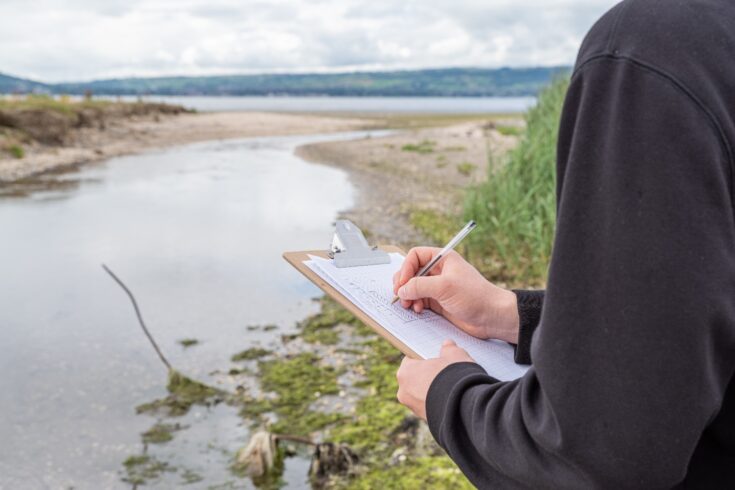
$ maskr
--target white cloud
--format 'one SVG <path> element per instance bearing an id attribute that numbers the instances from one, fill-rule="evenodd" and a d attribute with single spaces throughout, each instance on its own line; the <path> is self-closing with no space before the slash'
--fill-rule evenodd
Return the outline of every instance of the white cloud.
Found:
<path id="1" fill-rule="evenodd" d="M 519 66 L 572 64 L 584 34 L 598 17 L 615 4 L 614 0 L 439 0 L 424 1 L 352 0 L 281 0 L 259 1 L 211 0 L 2 0 L 0 7 L 0 72 L 50 81 L 82 80 L 105 77 L 305 71 L 333 71 L 355 69 L 396 69 L 453 66 Z"/>

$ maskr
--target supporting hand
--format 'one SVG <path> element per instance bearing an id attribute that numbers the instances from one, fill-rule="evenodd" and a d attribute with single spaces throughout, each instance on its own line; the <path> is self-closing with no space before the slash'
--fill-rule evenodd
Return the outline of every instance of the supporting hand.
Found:
<path id="1" fill-rule="evenodd" d="M 474 362 L 467 352 L 459 347 L 452 340 L 448 340 L 443 343 L 440 353 L 440 357 L 434 359 L 420 360 L 404 358 L 397 373 L 399 388 L 397 395 L 399 402 L 411 409 L 416 416 L 426 420 L 426 399 L 430 385 L 438 374 L 446 367 L 451 364 L 461 362 Z"/>

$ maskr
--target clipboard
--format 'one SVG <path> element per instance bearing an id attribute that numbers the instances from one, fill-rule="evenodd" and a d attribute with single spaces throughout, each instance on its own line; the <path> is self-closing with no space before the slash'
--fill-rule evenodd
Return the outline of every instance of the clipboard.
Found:
<path id="1" fill-rule="evenodd" d="M 424 359 L 399 340 L 368 315 L 355 305 L 318 275 L 306 266 L 304 262 L 309 260 L 309 255 L 325 258 L 329 258 L 327 251 L 322 250 L 320 251 L 311 251 L 287 252 L 283 254 L 283 258 L 323 291 L 342 306 L 394 346 L 405 355 L 414 359 Z M 392 246 L 381 246 L 378 248 L 388 253 L 399 253 L 405 256 L 405 252 L 398 247 Z"/>

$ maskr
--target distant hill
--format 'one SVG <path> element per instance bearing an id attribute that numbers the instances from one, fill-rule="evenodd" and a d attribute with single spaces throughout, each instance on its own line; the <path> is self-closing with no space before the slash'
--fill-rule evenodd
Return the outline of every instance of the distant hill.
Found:
<path id="1" fill-rule="evenodd" d="M 0 73 L 0 93 L 34 93 L 38 92 L 43 93 L 48 93 L 53 90 L 48 85 L 33 81 L 10 76 Z"/>
<path id="2" fill-rule="evenodd" d="M 556 74 L 568 72 L 570 67 L 539 67 L 535 68 L 504 68 L 498 69 L 464 68 L 379 72 L 361 72 L 330 74 L 280 74 L 184 77 L 138 78 L 111 79 L 76 83 L 44 84 L 6 77 L 17 82 L 8 91 L 0 84 L 0 92 L 46 90 L 53 93 L 82 94 L 89 91 L 96 95 L 228 95 L 239 96 L 290 95 L 297 96 L 318 95 L 341 96 L 521 96 L 536 95 L 540 88 L 548 84 Z M 27 90 L 16 88 L 26 86 Z"/>

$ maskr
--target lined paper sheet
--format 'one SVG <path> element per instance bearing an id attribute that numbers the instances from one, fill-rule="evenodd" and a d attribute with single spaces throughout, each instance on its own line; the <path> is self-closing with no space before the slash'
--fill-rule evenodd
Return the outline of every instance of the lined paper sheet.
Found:
<path id="1" fill-rule="evenodd" d="M 404 259 L 401 254 L 391 253 L 391 264 L 344 268 L 335 267 L 332 260 L 312 256 L 304 264 L 317 274 L 379 324 L 424 359 L 438 357 L 442 342 L 447 339 L 453 340 L 492 376 L 500 381 L 507 381 L 521 377 L 529 367 L 515 364 L 513 348 L 505 342 L 494 340 L 481 340 L 464 333 L 443 317 L 426 309 L 420 314 L 404 309 L 398 304 L 390 305 L 393 296 L 392 279 L 394 272 L 400 269 Z"/>

